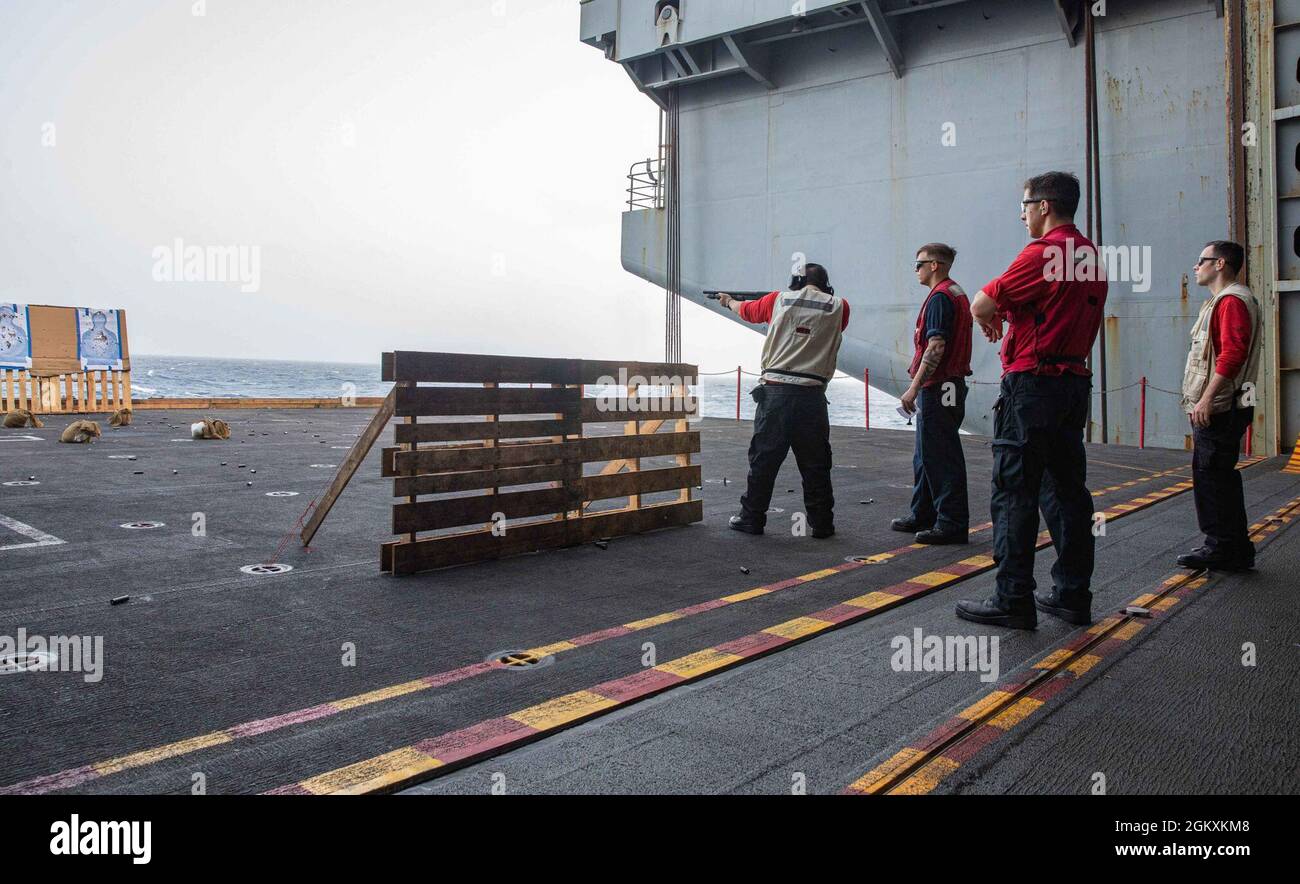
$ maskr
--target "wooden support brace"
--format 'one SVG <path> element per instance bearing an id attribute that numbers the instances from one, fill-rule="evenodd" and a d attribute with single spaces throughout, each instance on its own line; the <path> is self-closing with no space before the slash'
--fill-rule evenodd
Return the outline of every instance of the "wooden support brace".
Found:
<path id="1" fill-rule="evenodd" d="M 305 524 L 301 535 L 303 546 L 308 545 L 346 486 L 393 416 L 395 404 L 395 391 L 390 391 L 383 403 L 345 458 L 327 492 L 314 509 Z"/>

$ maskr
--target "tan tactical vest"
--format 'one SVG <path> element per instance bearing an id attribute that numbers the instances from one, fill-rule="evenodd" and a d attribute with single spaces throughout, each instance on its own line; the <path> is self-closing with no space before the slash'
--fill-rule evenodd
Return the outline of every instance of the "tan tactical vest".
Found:
<path id="1" fill-rule="evenodd" d="M 1182 391 L 1183 410 L 1190 414 L 1203 394 L 1210 378 L 1214 375 L 1217 357 L 1210 332 L 1211 320 L 1215 309 L 1222 298 L 1234 295 L 1246 305 L 1250 318 L 1252 332 L 1247 359 L 1231 384 L 1218 394 L 1211 405 L 1211 413 L 1216 414 L 1232 410 L 1234 397 L 1247 383 L 1253 387 L 1257 380 L 1262 338 L 1262 313 L 1257 300 L 1246 285 L 1235 283 L 1224 288 L 1218 295 L 1211 298 L 1204 304 L 1191 332 L 1192 343 L 1186 365 Z"/>
<path id="2" fill-rule="evenodd" d="M 764 380 L 809 386 L 822 386 L 834 376 L 842 335 L 844 300 L 837 296 L 827 294 L 811 285 L 798 292 L 782 292 L 777 295 L 762 354 L 762 376 Z"/>

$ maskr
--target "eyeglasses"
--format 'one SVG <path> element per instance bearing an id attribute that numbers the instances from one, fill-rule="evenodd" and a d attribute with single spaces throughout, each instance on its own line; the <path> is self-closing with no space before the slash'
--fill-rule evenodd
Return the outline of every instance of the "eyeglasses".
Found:
<path id="1" fill-rule="evenodd" d="M 1202 257 L 1197 261 L 1195 266 L 1200 267 L 1204 262 L 1211 261 L 1216 261 L 1220 259 L 1215 257 L 1211 256 L 1209 257 Z"/>
<path id="2" fill-rule="evenodd" d="M 1027 199 L 1021 201 L 1021 207 L 1022 211 L 1028 206 L 1040 202 L 1053 202 L 1052 198 L 1045 198 L 1040 197 Z"/>
<path id="3" fill-rule="evenodd" d="M 942 265 L 948 262 L 937 260 L 925 260 L 923 261 L 919 260 L 915 262 L 915 269 L 919 270 L 922 266 L 933 263 Z"/>

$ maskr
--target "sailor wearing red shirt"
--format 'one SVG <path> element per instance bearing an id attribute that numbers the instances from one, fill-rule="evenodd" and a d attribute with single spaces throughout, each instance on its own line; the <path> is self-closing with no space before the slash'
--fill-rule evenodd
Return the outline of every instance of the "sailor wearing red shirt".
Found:
<path id="1" fill-rule="evenodd" d="M 1243 246 L 1231 241 L 1213 241 L 1205 246 L 1194 268 L 1196 282 L 1211 292 L 1192 330 L 1192 345 L 1186 365 L 1181 401 L 1193 428 L 1193 490 L 1199 526 L 1205 537 L 1205 545 L 1177 559 L 1181 566 L 1234 571 L 1254 568 L 1255 549 L 1249 538 L 1241 475 L 1236 468 L 1243 435 L 1254 419 L 1255 388 L 1262 340 L 1262 311 L 1250 289 L 1237 281 L 1244 259 Z"/>
<path id="2" fill-rule="evenodd" d="M 776 476 L 791 448 L 802 477 L 807 524 L 814 538 L 828 538 L 834 534 L 833 499 L 826 385 L 834 374 L 843 331 L 849 323 L 849 304 L 833 293 L 825 267 L 811 263 L 804 265 L 804 275 L 793 278 L 790 292 L 774 292 L 756 301 L 739 302 L 724 293 L 719 296 L 720 303 L 749 323 L 769 325 L 763 350 L 761 383 L 751 392 L 757 404 L 749 456 L 750 467 L 746 493 L 741 499 L 741 513 L 730 520 L 730 528 L 750 534 L 763 534 Z"/>
<path id="3" fill-rule="evenodd" d="M 917 414 L 914 455 L 914 489 L 910 516 L 892 520 L 892 530 L 915 533 L 917 542 L 927 544 L 965 544 L 968 540 L 969 515 L 966 467 L 960 437 L 968 389 L 965 378 L 970 375 L 972 324 L 969 301 L 963 289 L 948 275 L 957 253 L 945 243 L 929 243 L 917 251 L 915 269 L 918 282 L 930 289 L 917 318 L 912 365 L 909 370 L 912 382 L 901 398 L 903 410 Z"/>
<path id="4" fill-rule="evenodd" d="M 1038 609 L 1076 624 L 1091 623 L 1090 583 L 1094 565 L 1093 500 L 1086 486 L 1086 457 L 1083 440 L 1091 393 L 1091 373 L 1086 364 L 1101 324 L 1108 287 L 1096 248 L 1072 222 L 1080 200 L 1079 180 L 1069 173 L 1049 172 L 1026 181 L 1020 214 L 1032 239 L 1006 272 L 977 293 L 971 313 L 990 342 L 1002 341 L 1003 378 L 995 415 L 994 468 L 991 509 L 994 532 L 994 558 L 998 565 L 996 594 L 990 599 L 959 601 L 956 614 L 966 620 L 1025 629 L 1036 628 Z M 1035 592 L 1034 565 L 1040 506 L 1057 553 L 1051 592 Z M 1003 340 L 1004 317 L 1011 325 Z"/>

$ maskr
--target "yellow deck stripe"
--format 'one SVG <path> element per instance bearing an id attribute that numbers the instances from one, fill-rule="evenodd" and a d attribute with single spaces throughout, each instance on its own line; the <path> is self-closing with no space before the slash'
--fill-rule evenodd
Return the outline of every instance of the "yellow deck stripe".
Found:
<path id="1" fill-rule="evenodd" d="M 1023 696 L 1004 710 L 995 715 L 986 722 L 990 726 L 996 727 L 1005 731 L 1010 729 L 1023 720 L 1043 705 L 1043 701 L 1029 696 Z"/>
<path id="2" fill-rule="evenodd" d="M 933 571 L 910 578 L 907 582 L 918 583 L 933 587 L 941 585 L 958 579 L 958 575 L 940 571 Z"/>
<path id="3" fill-rule="evenodd" d="M 1071 657 L 1072 653 L 1069 649 L 1062 648 L 1053 651 L 1045 657 L 1033 664 L 1032 668 L 1042 670 L 1051 669 L 1063 662 L 1067 659 Z"/>
<path id="4" fill-rule="evenodd" d="M 537 648 L 530 649 L 524 652 L 539 657 L 546 657 L 561 652 L 575 649 L 577 646 L 568 641 L 561 641 Z"/>
<path id="5" fill-rule="evenodd" d="M 1076 676 L 1081 676 L 1100 662 L 1102 658 L 1096 655 L 1090 654 L 1083 654 L 1068 667 L 1068 670 Z"/>
<path id="6" fill-rule="evenodd" d="M 1120 621 L 1121 617 L 1118 615 L 1109 615 L 1096 623 L 1086 631 L 1089 634 L 1096 635 L 1110 628 Z"/>
<path id="7" fill-rule="evenodd" d="M 441 762 L 410 747 L 400 749 L 313 777 L 298 784 L 312 794 L 364 794 L 405 780 L 441 766 Z"/>
<path id="8" fill-rule="evenodd" d="M 869 792 L 877 785 L 889 779 L 898 772 L 924 755 L 923 751 L 909 747 L 905 747 L 890 758 L 865 774 L 848 787 L 854 791 Z"/>
<path id="9" fill-rule="evenodd" d="M 195 737 L 97 763 L 93 765 L 94 769 L 102 775 L 106 775 L 137 767 L 143 766 L 210 747 L 230 742 L 232 738 L 228 733 L 221 731 Z"/>
<path id="10" fill-rule="evenodd" d="M 742 659 L 740 656 L 719 651 L 713 648 L 709 648 L 677 659 L 655 667 L 657 670 L 685 678 L 689 678 L 727 666 Z"/>
<path id="11" fill-rule="evenodd" d="M 957 716 L 967 720 L 973 721 L 978 719 L 994 707 L 1010 698 L 1011 694 L 1002 690 L 994 690 L 980 699 L 975 703 L 959 712 Z"/>
<path id="12" fill-rule="evenodd" d="M 1145 627 L 1142 623 L 1135 621 L 1130 621 L 1122 626 L 1113 633 L 1111 637 L 1122 641 L 1126 641 L 1134 636 Z"/>
<path id="13" fill-rule="evenodd" d="M 541 731 L 548 730 L 598 711 L 617 705 L 616 701 L 588 691 L 580 691 L 564 695 L 511 714 L 507 717 Z"/>
<path id="14" fill-rule="evenodd" d="M 896 787 L 896 793 L 902 795 L 922 795 L 930 792 L 959 767 L 959 762 L 943 756 L 936 757 Z"/>
<path id="15" fill-rule="evenodd" d="M 430 684 L 422 680 L 417 680 L 365 693 L 336 701 L 330 704 L 341 711 L 347 710 L 428 689 Z"/>
<path id="16" fill-rule="evenodd" d="M 878 591 L 873 592 L 845 601 L 845 605 L 872 610 L 900 601 L 904 596 Z"/>
<path id="17" fill-rule="evenodd" d="M 722 600 L 732 603 L 741 602 L 764 595 L 769 594 L 773 591 L 765 588 L 757 588 L 751 590 L 723 597 Z"/>
<path id="18" fill-rule="evenodd" d="M 622 625 L 626 628 L 636 631 L 638 631 L 680 619 L 686 615 L 676 612 L 670 612 L 624 624 Z"/>
<path id="19" fill-rule="evenodd" d="M 834 625 L 833 623 L 809 617 L 800 617 L 762 630 L 763 633 L 790 639 L 795 639 L 822 631 Z"/>

